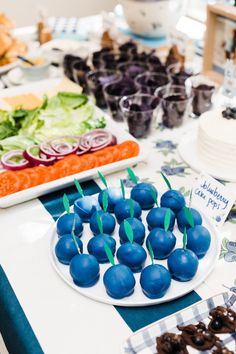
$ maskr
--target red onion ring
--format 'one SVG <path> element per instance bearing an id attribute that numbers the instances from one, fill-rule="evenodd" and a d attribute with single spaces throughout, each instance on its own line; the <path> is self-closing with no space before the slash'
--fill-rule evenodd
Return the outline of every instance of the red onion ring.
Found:
<path id="1" fill-rule="evenodd" d="M 31 164 L 37 166 L 37 165 L 41 165 L 48 166 L 53 164 L 56 160 L 56 158 L 54 157 L 49 157 L 46 155 L 41 153 L 40 147 L 39 145 L 35 145 L 26 149 L 23 153 L 24 158 L 28 160 Z M 32 149 L 36 149 L 37 147 L 38 151 L 38 155 L 36 156 L 32 154 Z"/>
<path id="2" fill-rule="evenodd" d="M 24 158 L 22 150 L 12 150 L 12 151 L 5 153 L 1 158 L 1 163 L 4 168 L 8 170 L 15 171 L 20 170 L 25 168 L 30 167 L 30 162 Z M 20 157 L 21 159 L 19 162 L 11 161 L 11 157 L 12 159 L 14 157 Z"/>
<path id="3" fill-rule="evenodd" d="M 62 137 L 51 139 L 44 142 L 40 144 L 40 148 L 41 152 L 49 157 L 53 157 L 57 158 L 66 156 L 70 154 L 76 153 L 79 148 L 79 143 L 77 139 L 73 136 L 62 136 Z M 68 142 L 62 141 L 66 139 L 76 139 L 76 144 L 72 145 L 74 144 Z"/>
<path id="4" fill-rule="evenodd" d="M 108 146 L 111 144 L 113 138 L 112 134 L 104 129 L 96 129 L 84 135 L 84 137 L 88 139 L 91 146 L 91 152 L 99 150 Z"/>

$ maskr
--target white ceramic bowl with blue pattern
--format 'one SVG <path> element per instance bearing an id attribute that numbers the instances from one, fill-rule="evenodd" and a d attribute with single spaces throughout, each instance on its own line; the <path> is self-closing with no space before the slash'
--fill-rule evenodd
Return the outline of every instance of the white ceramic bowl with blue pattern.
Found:
<path id="1" fill-rule="evenodd" d="M 183 0 L 119 0 L 123 8 L 124 16 L 132 32 L 138 35 L 145 37 L 154 37 L 152 38 L 167 36 L 171 28 L 172 28 L 176 25 L 178 20 L 181 16 L 183 14 L 185 1 Z"/>

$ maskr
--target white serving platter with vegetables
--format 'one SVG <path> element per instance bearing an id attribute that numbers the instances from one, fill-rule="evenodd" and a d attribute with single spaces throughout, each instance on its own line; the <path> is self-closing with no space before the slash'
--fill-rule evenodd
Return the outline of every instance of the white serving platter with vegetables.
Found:
<path id="1" fill-rule="evenodd" d="M 202 225 L 206 227 L 210 233 L 211 237 L 211 242 L 207 254 L 201 259 L 199 259 L 199 266 L 196 275 L 189 281 L 180 282 L 172 279 L 170 286 L 163 297 L 152 299 L 146 296 L 143 292 L 140 285 L 140 273 L 134 273 L 136 284 L 132 295 L 118 299 L 109 296 L 103 284 L 103 278 L 104 274 L 111 265 L 110 263 L 106 263 L 100 264 L 100 277 L 96 284 L 90 287 L 81 287 L 76 285 L 73 281 L 69 269 L 69 265 L 65 265 L 59 262 L 55 248 L 59 238 L 57 232 L 58 230 L 55 224 L 50 233 L 51 240 L 50 249 L 50 258 L 54 269 L 64 282 L 80 294 L 97 301 L 112 305 L 130 307 L 149 306 L 170 301 L 180 297 L 190 292 L 204 282 L 215 266 L 219 256 L 220 248 L 220 240 L 219 235 L 216 229 L 206 217 L 202 214 Z M 143 246 L 147 254 L 147 258 L 145 262 L 144 268 L 153 263 L 150 255 L 150 248 L 146 247 L 146 240 L 149 233 L 146 218 L 149 211 L 143 210 L 141 215 L 142 221 L 145 227 L 146 233 Z M 83 246 L 83 253 L 88 254 L 87 245 L 91 238 L 97 238 L 93 234 L 88 223 L 83 223 L 84 228 L 81 239 Z M 176 244 L 173 250 L 183 247 L 183 235 L 179 230 L 176 222 L 172 233 L 176 236 Z M 116 252 L 120 245 L 119 230 L 119 224 L 116 222 L 114 233 L 111 237 L 116 240 Z M 154 264 L 158 264 L 167 268 L 167 259 L 162 260 L 154 260 Z M 125 190 L 126 198 L 129 198 L 130 190 Z M 114 260 L 116 265 L 119 263 L 115 253 Z M 70 212 L 73 213 L 73 206 L 70 206 Z M 81 196 L 78 191 L 78 198 Z M 161 195 L 160 193 L 158 200 Z M 67 211 L 69 210 L 67 206 Z"/>
<path id="2" fill-rule="evenodd" d="M 65 90 L 60 85 L 61 79 L 53 79 L 49 80 L 45 80 L 35 83 L 14 88 L 7 89 L 0 93 L 0 107 L 4 108 L 4 102 L 2 103 L 4 97 L 8 97 L 30 93 L 38 95 L 42 97 L 45 91 L 49 96 L 49 101 L 50 109 L 40 112 L 41 115 L 39 119 L 32 119 L 28 116 L 21 129 L 24 133 L 20 139 L 16 130 L 17 140 L 13 136 L 0 140 L 1 154 L 11 149 L 25 149 L 26 146 L 34 143 L 35 138 L 41 141 L 48 139 L 52 136 L 76 135 L 80 135 L 94 128 L 103 128 L 106 121 L 105 129 L 115 136 L 118 144 L 128 140 L 138 143 L 128 132 L 123 129 L 123 126 L 115 122 L 104 112 L 95 106 L 90 102 L 86 103 L 83 107 L 79 108 L 77 114 L 69 112 L 69 117 L 66 111 L 67 108 L 58 105 L 55 96 L 54 90 L 59 87 L 61 91 Z M 9 194 L 0 198 L 0 208 L 6 208 L 57 190 L 71 185 L 76 177 L 81 182 L 97 177 L 97 168 L 92 168 L 87 170 L 68 176 L 51 181 Z M 147 154 L 143 146 L 139 143 L 139 155 L 131 157 L 107 164 L 99 167 L 100 171 L 104 174 L 116 172 L 145 159 Z M 11 125 L 8 121 L 5 126 L 2 124 L 3 134 L 5 129 L 12 129 Z M 0 124 L 1 129 L 1 121 L 5 121 L 3 111 L 0 111 L 1 115 Z M 82 124 L 77 124 L 78 120 Z M 16 171 L 11 171 L 12 175 Z M 71 126 L 68 122 L 71 122 Z"/>

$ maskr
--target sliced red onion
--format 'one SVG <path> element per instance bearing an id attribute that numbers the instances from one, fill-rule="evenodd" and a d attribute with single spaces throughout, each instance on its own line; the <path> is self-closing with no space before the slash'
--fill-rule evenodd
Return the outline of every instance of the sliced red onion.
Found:
<path id="1" fill-rule="evenodd" d="M 77 151 L 77 155 L 81 155 L 87 152 L 91 149 L 91 146 L 88 139 L 87 138 L 87 137 L 82 136 L 80 137 L 79 138 L 79 144 L 78 142 L 79 149 Z"/>
<path id="2" fill-rule="evenodd" d="M 77 139 L 73 136 L 63 136 L 61 137 L 48 140 L 40 144 L 40 148 L 43 154 L 44 154 L 50 157 L 55 157 L 57 158 L 66 156 L 70 154 L 76 153 L 79 148 L 79 143 Z M 76 140 L 75 144 L 73 144 L 67 141 L 63 141 L 66 139 L 70 140 L 72 139 Z"/>
<path id="3" fill-rule="evenodd" d="M 96 151 L 97 151 L 110 145 L 111 145 L 114 139 L 112 134 L 104 129 L 96 129 L 84 135 L 84 137 L 88 139 L 91 146 L 91 152 Z"/>
<path id="4" fill-rule="evenodd" d="M 12 150 L 12 151 L 5 153 L 1 158 L 1 163 L 4 168 L 8 170 L 15 171 L 20 170 L 25 168 L 30 167 L 30 162 L 26 159 L 24 158 L 22 150 Z M 20 158 L 20 161 L 18 162 L 11 160 L 11 159 L 15 157 L 16 158 Z"/>
<path id="5" fill-rule="evenodd" d="M 41 165 L 48 166 L 53 164 L 56 160 L 56 158 L 54 157 L 49 157 L 46 155 L 41 153 L 40 146 L 38 145 L 36 145 L 26 149 L 23 153 L 24 158 L 28 160 L 32 165 Z M 37 156 L 35 156 L 32 152 L 33 149 L 37 149 Z"/>

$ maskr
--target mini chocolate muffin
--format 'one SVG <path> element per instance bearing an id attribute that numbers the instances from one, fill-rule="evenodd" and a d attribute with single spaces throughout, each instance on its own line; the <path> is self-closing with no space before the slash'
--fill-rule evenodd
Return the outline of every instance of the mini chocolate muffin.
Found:
<path id="1" fill-rule="evenodd" d="M 186 344 L 191 346 L 192 347 L 201 351 L 212 349 L 216 344 L 216 343 L 220 343 L 220 339 L 207 329 L 204 323 L 200 321 L 197 325 L 189 324 L 191 325 L 183 326 L 177 326 L 178 329 L 183 332 L 181 334 Z"/>
<path id="2" fill-rule="evenodd" d="M 226 347 L 219 347 L 215 349 L 214 349 L 212 353 L 213 354 L 234 354 L 234 352 L 230 350 Z"/>
<path id="3" fill-rule="evenodd" d="M 236 312 L 229 308 L 227 308 L 222 306 L 218 306 L 210 311 L 209 315 L 210 317 L 210 322 L 208 326 L 208 328 L 211 332 L 216 333 L 232 333 L 236 331 Z"/>
<path id="4" fill-rule="evenodd" d="M 189 353 L 186 347 L 186 345 L 181 335 L 176 334 L 172 333 L 165 333 L 158 337 L 157 337 L 156 341 L 156 345 L 157 353 L 160 354 L 187 354 Z"/>

